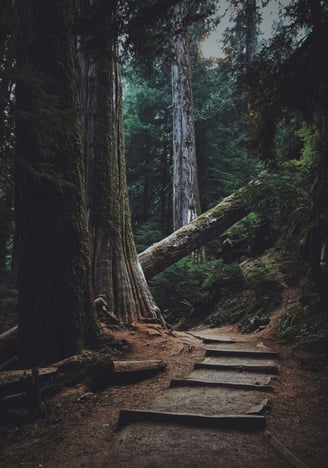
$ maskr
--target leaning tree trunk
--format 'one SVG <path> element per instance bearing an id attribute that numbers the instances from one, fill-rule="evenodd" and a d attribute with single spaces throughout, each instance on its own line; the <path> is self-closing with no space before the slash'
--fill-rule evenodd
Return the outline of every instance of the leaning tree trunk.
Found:
<path id="1" fill-rule="evenodd" d="M 76 85 L 74 63 L 75 52 L 73 28 L 74 12 L 74 0 L 53 0 L 49 3 L 42 0 L 17 0 L 18 29 L 17 63 L 19 72 L 17 86 L 17 141 L 15 166 L 16 174 L 16 212 L 19 241 L 19 256 L 18 301 L 20 356 L 25 363 L 31 365 L 57 360 L 79 352 L 84 345 L 93 343 L 97 337 L 97 327 L 91 288 L 84 192 L 84 169 L 79 118 L 80 113 Z"/>
<path id="2" fill-rule="evenodd" d="M 80 82 L 85 84 L 82 94 L 87 99 L 82 103 L 85 110 L 85 135 L 84 142 L 87 171 L 87 203 L 94 292 L 96 297 L 103 296 L 107 302 L 109 311 L 123 322 L 131 323 L 145 317 L 154 318 L 161 318 L 160 312 L 153 299 L 140 266 L 134 243 L 128 197 L 123 139 L 121 82 L 118 58 L 118 49 L 116 27 L 114 23 L 115 3 L 99 0 L 91 5 L 101 21 L 100 35 L 97 41 L 97 49 L 89 48 L 81 51 L 82 69 L 84 73 Z"/>
<path id="3" fill-rule="evenodd" d="M 191 82 L 191 76 L 189 58 L 189 40 L 187 31 L 184 22 L 187 15 L 187 11 L 185 1 L 181 0 L 176 4 L 174 12 L 174 21 L 172 43 L 173 52 L 172 75 L 173 132 L 173 227 L 175 231 L 191 221 L 200 214 L 200 206 L 197 173 L 197 166 L 195 146 L 195 134 L 193 116 L 193 108 Z"/>
<path id="4" fill-rule="evenodd" d="M 173 233 L 161 241 L 154 244 L 138 255 L 145 275 L 148 280 L 193 251 L 224 232 L 230 227 L 245 216 L 250 211 L 245 202 L 245 196 L 247 192 L 247 185 L 246 187 L 224 199 L 221 203 L 201 215 L 188 224 Z M 248 185 L 253 185 L 254 181 Z"/>

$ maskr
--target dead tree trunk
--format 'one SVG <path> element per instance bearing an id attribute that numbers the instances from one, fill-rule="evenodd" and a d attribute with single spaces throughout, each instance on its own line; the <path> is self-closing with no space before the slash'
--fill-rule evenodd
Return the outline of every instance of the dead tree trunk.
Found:
<path id="1" fill-rule="evenodd" d="M 245 196 L 248 185 L 246 187 L 224 199 L 218 205 L 199 216 L 190 223 L 177 230 L 167 237 L 151 246 L 143 252 L 139 254 L 139 259 L 145 275 L 148 280 L 193 251 L 224 232 L 231 226 L 244 217 L 250 211 L 245 202 Z"/>

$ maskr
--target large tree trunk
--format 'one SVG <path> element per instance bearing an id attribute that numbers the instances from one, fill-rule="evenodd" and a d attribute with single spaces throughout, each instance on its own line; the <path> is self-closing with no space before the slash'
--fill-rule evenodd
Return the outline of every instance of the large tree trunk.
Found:
<path id="1" fill-rule="evenodd" d="M 187 15 L 187 9 L 184 0 L 180 0 L 175 7 L 174 12 L 174 28 L 172 40 L 173 55 L 172 72 L 172 93 L 173 115 L 173 228 L 176 230 L 190 222 L 200 214 L 200 206 L 197 173 L 197 166 L 195 144 L 195 135 L 193 115 L 193 105 L 191 83 L 191 76 L 189 58 L 189 40 L 187 31 L 184 23 Z"/>
<path id="2" fill-rule="evenodd" d="M 123 138 L 121 82 L 118 55 L 117 28 L 114 21 L 116 2 L 107 2 L 107 0 L 98 0 L 92 3 L 91 12 L 97 15 L 100 22 L 99 37 L 94 38 L 96 46 L 82 50 L 82 89 L 84 84 L 84 90 L 81 94 L 87 98 L 82 102 L 85 109 L 85 154 L 87 170 L 87 202 L 94 291 L 96 297 L 103 296 L 107 302 L 109 311 L 123 322 L 131 323 L 145 317 L 161 319 L 160 312 L 153 299 L 139 263 L 134 243 L 128 199 Z"/>
<path id="3" fill-rule="evenodd" d="M 74 0 L 53 0 L 49 3 L 42 0 L 17 0 L 18 29 L 17 61 L 20 78 L 17 83 L 17 142 L 15 167 L 16 171 L 16 211 L 19 240 L 19 294 L 18 301 L 20 356 L 25 363 L 31 365 L 57 360 L 79 352 L 84 345 L 93 343 L 97 337 L 97 328 L 91 287 L 84 193 L 84 170 L 77 94 L 74 63 L 75 52 L 73 28 L 74 12 Z"/>
<path id="4" fill-rule="evenodd" d="M 152 245 L 143 252 L 139 254 L 139 259 L 145 275 L 148 280 L 193 251 L 227 230 L 228 228 L 241 219 L 250 211 L 245 202 L 246 187 L 238 192 L 229 196 L 216 206 L 209 210 L 161 241 Z"/>

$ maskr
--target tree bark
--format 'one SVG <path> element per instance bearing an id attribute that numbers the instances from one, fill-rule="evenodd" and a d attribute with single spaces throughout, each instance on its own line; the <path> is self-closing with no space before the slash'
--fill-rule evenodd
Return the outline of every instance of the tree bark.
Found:
<path id="1" fill-rule="evenodd" d="M 139 259 L 145 275 L 148 280 L 193 251 L 227 230 L 228 228 L 241 219 L 250 211 L 245 202 L 245 197 L 247 190 L 247 185 L 246 187 L 224 199 L 221 203 L 201 215 L 188 224 L 173 233 L 161 241 L 152 245 L 143 252 L 139 254 Z"/>
<path id="2" fill-rule="evenodd" d="M 193 104 L 191 82 L 191 76 L 189 58 L 189 40 L 187 31 L 184 22 L 187 15 L 187 9 L 184 0 L 180 0 L 175 7 L 174 12 L 174 21 L 172 43 L 173 52 L 172 75 L 173 132 L 173 229 L 176 230 L 190 222 L 200 214 L 199 188 L 198 188 L 194 122 L 193 117 Z"/>
<path id="3" fill-rule="evenodd" d="M 256 4 L 256 0 L 246 0 L 245 4 L 246 34 L 246 65 L 249 66 L 254 58 L 256 54 L 257 48 L 257 17 Z"/>
<path id="4" fill-rule="evenodd" d="M 81 80 L 82 86 L 82 96 L 86 97 L 82 102 L 85 109 L 85 128 L 84 143 L 87 172 L 87 205 L 94 292 L 96 297 L 101 296 L 105 299 L 109 312 L 117 317 L 121 322 L 130 323 L 140 320 L 144 317 L 161 318 L 160 312 L 153 299 L 139 263 L 134 243 L 128 197 L 123 136 L 121 83 L 118 50 L 117 27 L 114 20 L 116 3 L 105 0 L 98 0 L 91 5 L 91 11 L 99 17 L 99 37 L 94 38 L 96 46 L 81 51 L 84 64 L 81 68 L 84 72 Z"/>
<path id="5" fill-rule="evenodd" d="M 15 199 L 19 252 L 18 300 L 20 357 L 27 366 L 57 360 L 78 352 L 86 345 L 96 342 L 98 332 L 91 288 L 84 192 L 84 167 L 81 143 L 80 121 L 75 72 L 75 44 L 73 31 L 74 13 L 74 0 L 54 0 L 49 3 L 41 0 L 17 0 L 18 34 L 17 62 L 19 73 L 17 85 L 17 112 L 16 131 L 17 139 L 15 169 L 16 173 L 16 195 Z"/>

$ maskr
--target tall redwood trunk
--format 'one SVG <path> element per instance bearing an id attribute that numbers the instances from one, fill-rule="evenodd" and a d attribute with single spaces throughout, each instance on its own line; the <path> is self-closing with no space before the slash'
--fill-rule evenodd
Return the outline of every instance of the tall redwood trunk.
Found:
<path id="1" fill-rule="evenodd" d="M 195 146 L 195 135 L 193 115 L 193 109 L 189 55 L 189 40 L 187 31 L 184 22 L 187 15 L 187 10 L 184 0 L 180 0 L 175 7 L 174 12 L 174 21 L 172 43 L 173 52 L 172 75 L 173 130 L 173 228 L 176 230 L 191 221 L 200 214 L 200 209 L 199 194 L 197 176 L 197 166 Z"/>
<path id="2" fill-rule="evenodd" d="M 131 323 L 145 317 L 161 318 L 160 312 L 153 299 L 138 260 L 133 237 L 128 197 L 123 139 L 121 78 L 118 60 L 118 50 L 116 26 L 114 20 L 116 2 L 109 3 L 105 0 L 99 0 L 91 4 L 101 23 L 100 32 L 95 48 L 81 49 L 81 69 L 84 75 L 81 77 L 83 105 L 85 109 L 85 128 L 84 143 L 87 173 L 87 203 L 94 292 L 96 297 L 100 295 L 106 299 L 109 310 L 124 322 Z"/>
<path id="3" fill-rule="evenodd" d="M 16 210 L 19 253 L 18 303 L 20 354 L 25 363 L 31 365 L 57 360 L 78 352 L 87 344 L 91 344 L 97 338 L 97 329 L 92 297 L 89 262 L 84 193 L 84 172 L 75 71 L 75 53 L 73 29 L 74 11 L 74 0 L 53 0 L 49 3 L 42 0 L 17 0 L 18 38 L 17 60 L 19 75 L 17 86 L 17 141 L 15 166 L 16 172 Z"/>

